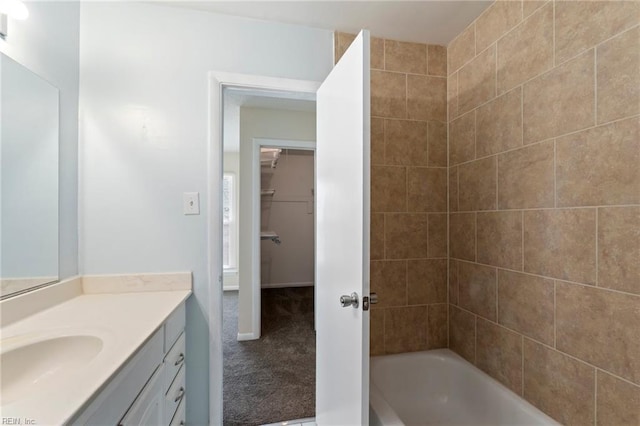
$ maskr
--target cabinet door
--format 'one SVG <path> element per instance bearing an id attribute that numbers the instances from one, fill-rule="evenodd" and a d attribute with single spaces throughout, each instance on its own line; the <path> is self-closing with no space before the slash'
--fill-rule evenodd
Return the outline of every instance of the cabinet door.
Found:
<path id="1" fill-rule="evenodd" d="M 121 426 L 145 425 L 161 425 L 166 424 L 164 417 L 164 401 L 163 370 L 164 366 L 161 364 L 133 403 L 120 423 Z"/>

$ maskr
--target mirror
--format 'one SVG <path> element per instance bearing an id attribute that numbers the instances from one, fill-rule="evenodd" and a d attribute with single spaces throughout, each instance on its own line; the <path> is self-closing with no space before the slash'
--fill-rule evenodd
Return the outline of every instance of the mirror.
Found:
<path id="1" fill-rule="evenodd" d="M 58 280 L 58 180 L 59 96 L 57 88 L 4 54 L 0 54 L 0 288 L 0 298 L 6 298 Z"/>

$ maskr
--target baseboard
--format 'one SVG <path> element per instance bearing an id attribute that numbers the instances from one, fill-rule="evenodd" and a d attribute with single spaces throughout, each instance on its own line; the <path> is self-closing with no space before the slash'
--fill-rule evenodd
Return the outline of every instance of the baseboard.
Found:
<path id="1" fill-rule="evenodd" d="M 262 283 L 261 288 L 278 288 L 299 287 L 312 287 L 314 286 L 314 282 L 292 282 L 290 283 L 275 283 L 263 284 Z"/>
<path id="2" fill-rule="evenodd" d="M 255 333 L 251 332 L 252 333 L 238 333 L 237 336 L 237 340 L 240 341 L 256 340 L 260 338 L 259 334 L 257 337 Z"/>

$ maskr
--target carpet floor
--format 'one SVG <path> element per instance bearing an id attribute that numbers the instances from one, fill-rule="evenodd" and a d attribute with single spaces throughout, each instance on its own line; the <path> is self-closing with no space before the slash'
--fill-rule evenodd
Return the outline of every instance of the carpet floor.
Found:
<path id="1" fill-rule="evenodd" d="M 313 287 L 263 289 L 261 298 L 262 314 L 262 335 L 260 340 L 237 342 L 238 292 L 224 292 L 223 335 L 224 372 L 223 377 L 223 406 L 224 426 L 250 426 L 315 416 L 315 333 L 313 327 L 314 314 Z"/>

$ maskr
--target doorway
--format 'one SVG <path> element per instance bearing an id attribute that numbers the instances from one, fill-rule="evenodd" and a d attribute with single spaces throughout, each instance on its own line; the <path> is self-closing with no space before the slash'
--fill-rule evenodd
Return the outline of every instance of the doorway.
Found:
<path id="1" fill-rule="evenodd" d="M 315 414 L 315 334 L 313 326 L 314 312 L 314 193 L 315 101 L 278 98 L 279 93 L 249 93 L 231 89 L 224 92 L 222 115 L 226 116 L 223 137 L 223 260 L 224 266 L 223 289 L 223 424 L 228 425 L 258 425 L 297 419 L 313 418 Z"/>

